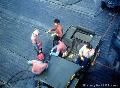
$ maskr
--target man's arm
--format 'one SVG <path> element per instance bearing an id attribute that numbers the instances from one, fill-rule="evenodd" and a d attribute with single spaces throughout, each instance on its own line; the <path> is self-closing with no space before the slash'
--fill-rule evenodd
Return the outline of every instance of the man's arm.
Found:
<path id="1" fill-rule="evenodd" d="M 95 52 L 95 49 L 91 49 L 91 51 L 87 54 L 89 54 L 89 58 L 93 56 Z"/>
<path id="2" fill-rule="evenodd" d="M 82 61 L 84 60 L 82 52 L 79 52 L 80 57 Z"/>
<path id="3" fill-rule="evenodd" d="M 53 28 L 52 30 L 51 28 L 51 31 L 55 31 L 56 29 L 57 28 Z"/>
<path id="4" fill-rule="evenodd" d="M 56 30 L 56 28 L 52 28 L 54 29 L 50 29 L 46 32 L 49 33 Z"/>
<path id="5" fill-rule="evenodd" d="M 81 60 L 84 60 L 83 53 L 83 51 L 86 46 L 85 44 L 79 51 L 79 53 Z"/>

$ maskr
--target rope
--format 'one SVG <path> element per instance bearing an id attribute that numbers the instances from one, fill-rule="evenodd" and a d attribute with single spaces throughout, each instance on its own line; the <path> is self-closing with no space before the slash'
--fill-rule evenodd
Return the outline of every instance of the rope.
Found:
<path id="1" fill-rule="evenodd" d="M 111 27 L 111 26 L 118 14 L 118 12 L 112 19 L 110 22 L 110 23 L 107 29 L 103 35 L 102 38 L 104 38 L 109 31 Z"/>
<path id="2" fill-rule="evenodd" d="M 106 68 L 113 70 L 113 68 L 109 66 L 105 65 L 98 61 L 96 61 L 96 63 Z"/>
<path id="3" fill-rule="evenodd" d="M 111 27 L 111 26 L 118 14 L 119 13 L 115 14 L 114 16 L 110 22 L 110 23 L 107 29 L 101 38 L 102 41 L 103 39 L 109 31 Z M 114 68 L 111 67 L 103 64 L 97 61 L 95 62 L 106 68 L 113 70 Z"/>

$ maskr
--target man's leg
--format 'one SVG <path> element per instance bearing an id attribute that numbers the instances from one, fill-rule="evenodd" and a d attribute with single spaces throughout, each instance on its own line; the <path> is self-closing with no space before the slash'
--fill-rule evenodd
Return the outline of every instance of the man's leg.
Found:
<path id="1" fill-rule="evenodd" d="M 75 62 L 75 63 L 80 65 L 81 61 L 79 55 L 77 59 Z"/>
<path id="2" fill-rule="evenodd" d="M 82 61 L 81 66 L 86 66 L 88 62 L 88 58 L 85 57 L 83 63 Z"/>
<path id="3" fill-rule="evenodd" d="M 59 57 L 62 57 L 63 55 L 64 54 L 60 52 L 59 55 Z"/>
<path id="4" fill-rule="evenodd" d="M 35 88 L 39 87 L 38 86 L 38 80 L 35 80 L 34 82 Z"/>
<path id="5" fill-rule="evenodd" d="M 39 54 L 39 50 L 37 44 L 33 44 L 34 49 L 36 54 L 38 55 Z"/>
<path id="6" fill-rule="evenodd" d="M 53 44 L 53 46 L 57 45 L 57 43 L 60 39 L 60 36 L 59 38 L 56 34 L 54 37 Z"/>
<path id="7" fill-rule="evenodd" d="M 50 55 L 55 52 L 56 52 L 57 48 L 57 45 L 55 46 L 51 49 Z"/>

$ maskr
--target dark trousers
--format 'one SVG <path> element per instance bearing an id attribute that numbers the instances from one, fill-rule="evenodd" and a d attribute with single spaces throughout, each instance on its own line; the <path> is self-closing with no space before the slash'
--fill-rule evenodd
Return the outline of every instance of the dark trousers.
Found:
<path id="1" fill-rule="evenodd" d="M 57 45 L 59 40 L 61 40 L 61 38 L 59 36 L 55 35 L 54 38 L 53 42 L 53 46 Z"/>
<path id="2" fill-rule="evenodd" d="M 39 49 L 37 44 L 33 44 L 34 50 L 37 55 L 39 54 L 39 50 L 41 50 L 42 53 L 42 49 L 43 48 Z"/>
<path id="3" fill-rule="evenodd" d="M 60 52 L 59 55 L 59 57 L 62 57 L 63 53 Z"/>
<path id="4" fill-rule="evenodd" d="M 75 63 L 81 65 L 82 62 L 79 56 L 78 55 L 77 61 L 76 59 Z"/>
<path id="5" fill-rule="evenodd" d="M 80 65 L 81 66 L 86 66 L 89 60 L 89 58 L 84 57 L 84 61 L 82 61 L 80 57 L 78 57 L 75 63 Z"/>

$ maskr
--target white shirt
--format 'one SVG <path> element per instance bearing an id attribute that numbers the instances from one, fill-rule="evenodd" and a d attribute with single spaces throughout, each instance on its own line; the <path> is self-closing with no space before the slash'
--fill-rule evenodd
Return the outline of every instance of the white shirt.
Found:
<path id="1" fill-rule="evenodd" d="M 95 50 L 93 49 L 88 49 L 86 46 L 88 45 L 84 45 L 79 51 L 79 55 L 81 53 L 84 57 L 89 58 L 94 55 Z"/>

